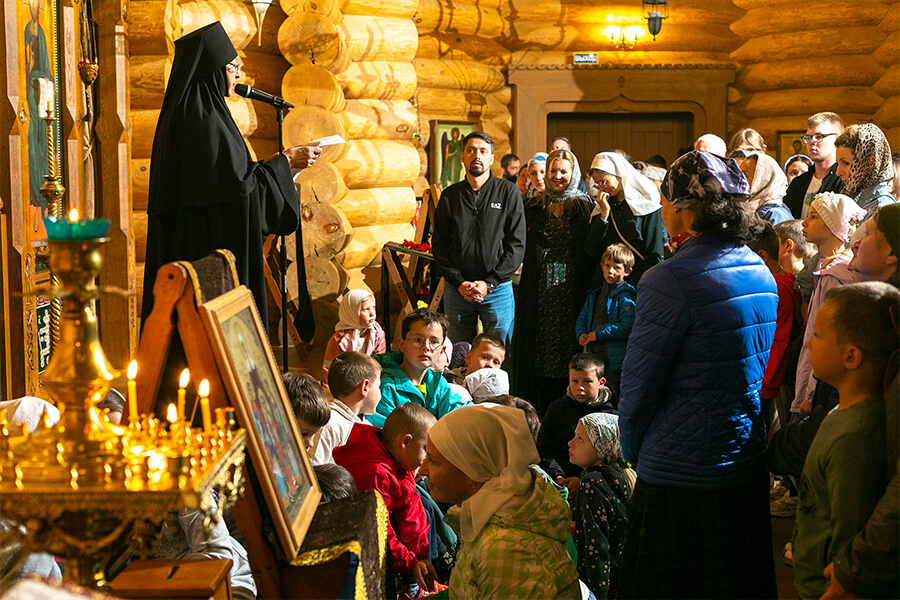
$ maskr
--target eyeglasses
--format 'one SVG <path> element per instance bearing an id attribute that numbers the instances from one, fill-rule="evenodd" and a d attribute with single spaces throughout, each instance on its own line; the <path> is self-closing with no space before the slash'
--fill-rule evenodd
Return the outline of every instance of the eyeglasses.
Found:
<path id="1" fill-rule="evenodd" d="M 240 74 L 242 69 L 243 65 L 236 63 L 228 63 L 225 67 L 228 71 L 234 74 Z"/>
<path id="2" fill-rule="evenodd" d="M 822 141 L 825 138 L 829 136 L 835 136 L 839 134 L 837 132 L 827 133 L 825 134 L 819 133 L 811 135 L 805 135 L 800 138 L 804 143 L 808 144 L 813 141 L 817 143 Z"/>
<path id="3" fill-rule="evenodd" d="M 416 335 L 406 339 L 415 347 L 420 348 L 424 347 L 428 350 L 433 350 L 443 346 L 443 341 L 436 338 L 427 339 L 422 336 Z"/>

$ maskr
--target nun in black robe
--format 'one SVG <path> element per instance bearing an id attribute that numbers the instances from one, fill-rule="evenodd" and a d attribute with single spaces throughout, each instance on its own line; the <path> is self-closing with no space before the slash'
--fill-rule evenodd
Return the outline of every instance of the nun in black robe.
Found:
<path id="1" fill-rule="evenodd" d="M 141 320 L 146 320 L 153 307 L 153 286 L 158 269 L 167 262 L 200 259 L 216 249 L 224 248 L 234 252 L 239 280 L 251 290 L 263 323 L 267 326 L 267 301 L 262 248 L 265 235 L 289 235 L 298 229 L 300 211 L 298 197 L 293 184 L 289 157 L 300 158 L 295 148 L 260 162 L 254 162 L 226 104 L 225 96 L 232 92 L 226 68 L 238 55 L 221 24 L 216 21 L 175 41 L 175 56 L 153 144 L 149 192 L 147 245 Z M 304 164 L 294 163 L 295 167 L 309 166 L 316 151 L 303 152 Z"/>

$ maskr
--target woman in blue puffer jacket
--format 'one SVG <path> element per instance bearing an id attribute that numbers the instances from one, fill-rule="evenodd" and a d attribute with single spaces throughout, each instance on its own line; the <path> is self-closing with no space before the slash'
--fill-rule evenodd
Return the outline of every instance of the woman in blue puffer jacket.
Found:
<path id="1" fill-rule="evenodd" d="M 745 246 L 764 226 L 747 201 L 750 187 L 734 160 L 694 150 L 678 159 L 670 168 L 662 185 L 662 217 L 677 254 L 646 272 L 637 289 L 636 318 L 623 365 L 619 419 L 624 454 L 638 471 L 620 568 L 618 598 L 690 597 L 695 598 L 776 598 L 768 498 L 765 425 L 760 408 L 759 391 L 775 329 L 777 296 L 774 279 L 760 258 Z"/>

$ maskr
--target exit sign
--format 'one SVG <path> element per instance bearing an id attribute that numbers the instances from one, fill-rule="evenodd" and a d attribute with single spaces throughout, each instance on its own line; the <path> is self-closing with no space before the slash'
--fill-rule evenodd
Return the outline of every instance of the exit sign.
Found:
<path id="1" fill-rule="evenodd" d="M 574 53 L 574 64 L 597 64 L 598 60 L 597 53 Z"/>

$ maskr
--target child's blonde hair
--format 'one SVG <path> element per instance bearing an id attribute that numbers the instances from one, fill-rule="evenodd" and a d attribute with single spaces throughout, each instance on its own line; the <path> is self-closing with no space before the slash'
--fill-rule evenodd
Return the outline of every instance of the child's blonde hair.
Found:
<path id="1" fill-rule="evenodd" d="M 859 348 L 862 352 L 864 363 L 868 363 L 873 373 L 883 374 L 892 354 L 897 351 L 900 344 L 896 327 L 892 317 L 892 310 L 896 318 L 900 302 L 900 291 L 891 285 L 883 282 L 867 282 L 844 285 L 832 288 L 826 293 L 824 305 L 831 306 L 833 311 L 832 326 L 839 344 L 849 343 Z"/>
<path id="2" fill-rule="evenodd" d="M 608 261 L 618 264 L 622 264 L 626 271 L 632 269 L 635 262 L 635 258 L 633 253 L 628 247 L 623 244 L 616 243 L 609 245 L 603 253 L 601 259 L 601 263 Z"/>

